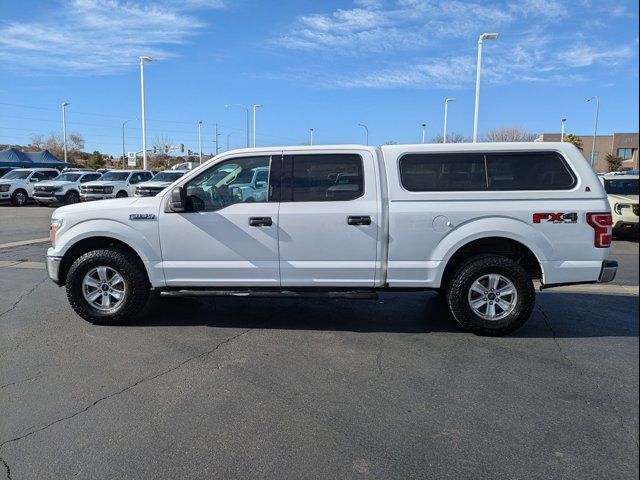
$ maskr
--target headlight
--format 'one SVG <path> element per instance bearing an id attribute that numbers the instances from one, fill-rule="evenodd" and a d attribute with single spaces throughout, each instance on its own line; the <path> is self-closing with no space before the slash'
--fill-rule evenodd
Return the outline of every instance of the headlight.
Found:
<path id="1" fill-rule="evenodd" d="M 55 187 L 54 190 L 56 192 L 62 191 L 61 190 L 65 187 L 61 186 L 57 186 L 59 187 Z"/>
<path id="2" fill-rule="evenodd" d="M 632 208 L 632 205 L 628 204 L 621 204 L 619 203 L 614 205 L 614 210 L 618 215 L 622 215 L 623 214 L 622 209 L 628 208 Z"/>
<path id="3" fill-rule="evenodd" d="M 56 235 L 59 230 L 62 226 L 63 225 L 63 221 L 62 219 L 58 219 L 52 218 L 50 226 L 50 239 L 53 247 L 55 247 Z"/>
<path id="4" fill-rule="evenodd" d="M 0 192 L 5 192 L 9 191 L 10 187 L 10 185 L 0 185 Z"/>
<path id="5" fill-rule="evenodd" d="M 106 193 L 111 194 L 113 192 L 114 188 L 113 186 L 108 186 L 104 187 L 105 194 Z"/>

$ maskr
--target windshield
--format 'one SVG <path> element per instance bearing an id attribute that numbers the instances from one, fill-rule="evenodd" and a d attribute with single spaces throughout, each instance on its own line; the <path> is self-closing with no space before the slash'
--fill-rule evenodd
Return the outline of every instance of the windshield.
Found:
<path id="1" fill-rule="evenodd" d="M 251 183 L 254 173 L 252 170 L 243 170 L 243 171 L 239 173 L 235 180 L 231 183 L 234 184 L 246 184 Z"/>
<path id="2" fill-rule="evenodd" d="M 610 180 L 605 180 L 605 189 L 608 194 L 621 195 L 639 195 L 639 179 L 612 179 Z"/>
<path id="3" fill-rule="evenodd" d="M 185 171 L 176 172 L 178 171 L 174 172 L 161 172 L 156 175 L 152 178 L 152 181 L 171 182 L 173 182 L 179 178 L 184 175 Z"/>
<path id="4" fill-rule="evenodd" d="M 57 181 L 61 181 L 76 182 L 80 178 L 81 174 L 75 173 L 63 173 L 55 178 L 54 180 Z"/>
<path id="5" fill-rule="evenodd" d="M 14 170 L 10 172 L 9 172 L 2 177 L 4 179 L 24 179 L 28 178 L 32 171 L 26 170 Z"/>
<path id="6" fill-rule="evenodd" d="M 129 172 L 106 172 L 100 179 L 100 181 L 126 181 L 130 174 Z"/>

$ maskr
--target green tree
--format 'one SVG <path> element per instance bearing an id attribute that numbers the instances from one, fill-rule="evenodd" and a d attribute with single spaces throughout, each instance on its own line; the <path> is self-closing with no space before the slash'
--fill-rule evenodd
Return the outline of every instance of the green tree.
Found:
<path id="1" fill-rule="evenodd" d="M 608 171 L 611 172 L 617 172 L 621 168 L 623 161 L 623 159 L 611 153 L 608 153 L 605 157 L 606 163 L 607 161 Z"/>
<path id="2" fill-rule="evenodd" d="M 567 134 L 569 135 L 565 135 L 564 140 L 566 142 L 571 143 L 575 146 L 581 151 L 583 150 L 583 143 L 581 139 L 575 135 L 573 134 Z"/>
<path id="3" fill-rule="evenodd" d="M 90 154 L 86 162 L 87 167 L 94 169 L 98 169 L 104 167 L 105 163 L 105 161 L 102 154 L 98 151 L 95 151 L 91 154 Z"/>

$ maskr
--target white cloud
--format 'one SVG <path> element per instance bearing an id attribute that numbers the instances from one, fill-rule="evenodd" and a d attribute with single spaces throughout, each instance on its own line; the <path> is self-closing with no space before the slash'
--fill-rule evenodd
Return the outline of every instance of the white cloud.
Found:
<path id="1" fill-rule="evenodd" d="M 138 1 L 110 0 L 72 0 L 64 5 L 61 9 L 48 15 L 45 19 L 23 23 L 9 22 L 0 28 L 0 61 L 10 67 L 26 70 L 34 73 L 75 74 L 106 74 L 134 65 L 138 60 L 138 55 L 149 55 L 166 59 L 174 54 L 166 46 L 185 43 L 190 35 L 203 28 L 205 24 L 189 13 L 199 10 L 224 8 L 221 0 L 167 0 L 145 3 Z"/>

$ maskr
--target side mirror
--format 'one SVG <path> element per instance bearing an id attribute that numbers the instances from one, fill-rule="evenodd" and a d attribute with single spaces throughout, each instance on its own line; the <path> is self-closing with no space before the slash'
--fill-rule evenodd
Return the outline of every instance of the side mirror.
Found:
<path id="1" fill-rule="evenodd" d="M 170 207 L 173 212 L 182 212 L 186 211 L 185 192 L 183 187 L 175 187 L 171 192 Z"/>
<path id="2" fill-rule="evenodd" d="M 35 177 L 33 178 L 32 179 L 31 177 L 30 182 L 35 183 L 37 183 L 39 180 L 39 178 Z"/>

